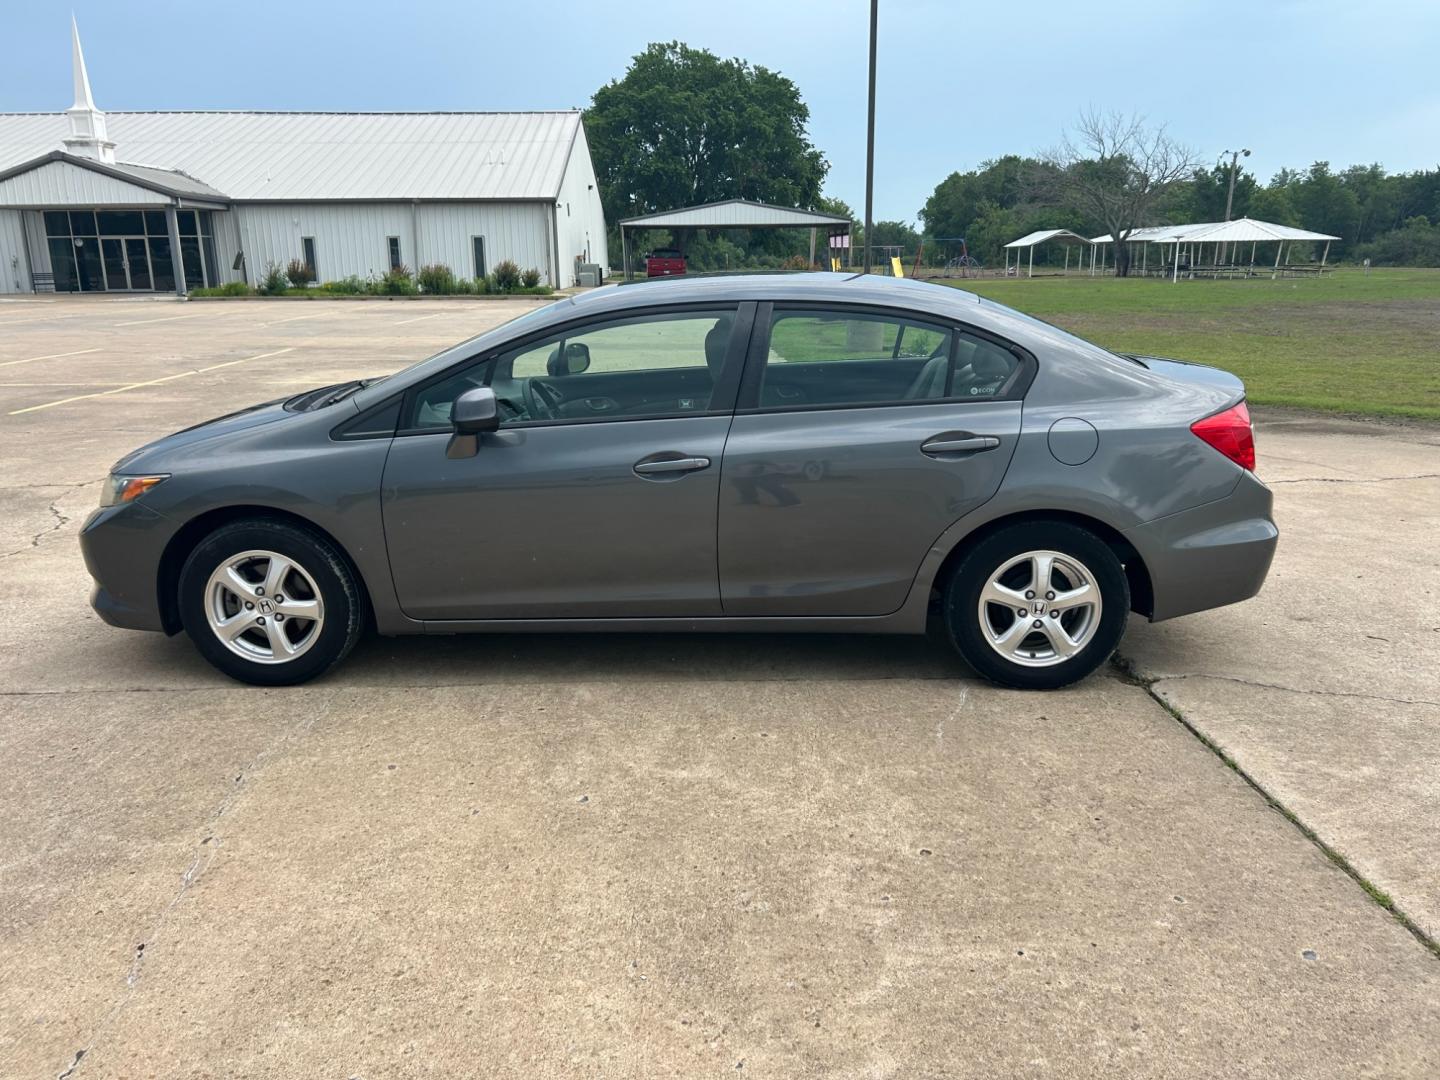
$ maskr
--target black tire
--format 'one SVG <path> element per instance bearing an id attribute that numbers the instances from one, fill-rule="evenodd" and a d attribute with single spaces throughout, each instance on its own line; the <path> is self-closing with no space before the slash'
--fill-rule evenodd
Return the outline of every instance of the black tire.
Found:
<path id="1" fill-rule="evenodd" d="M 330 541 L 307 529 L 275 520 L 245 519 L 222 526 L 203 539 L 189 555 L 179 575 L 178 604 L 183 626 L 200 653 L 221 672 L 241 682 L 264 686 L 296 685 L 319 676 L 343 659 L 356 644 L 366 623 L 365 599 L 345 558 Z M 302 653 L 289 660 L 269 663 L 245 658 L 223 643 L 209 622 L 207 589 L 212 574 L 236 556 L 251 551 L 272 552 L 294 562 L 315 586 L 323 615 Z M 292 628 L 305 622 L 292 616 Z M 251 640 L 264 643 L 258 632 Z"/>
<path id="2" fill-rule="evenodd" d="M 951 640 L 961 657 L 978 673 L 1000 685 L 1021 689 L 1047 690 L 1067 686 L 1087 676 L 1110 657 L 1123 635 L 1130 605 L 1129 587 L 1124 568 L 1112 548 L 1092 532 L 1071 523 L 1042 521 L 1021 523 L 1001 528 L 977 542 L 956 567 L 944 590 L 943 612 Z M 1033 659 L 1029 664 L 1005 657 L 991 643 L 988 629 L 981 625 L 980 597 L 993 576 L 1013 560 L 1032 552 L 1051 552 L 1077 561 L 1090 575 L 1100 594 L 1100 614 L 1083 646 L 1070 658 Z M 1049 611 L 1027 614 L 1023 620 L 998 604 L 986 609 L 992 633 L 997 619 L 1012 618 L 1018 623 L 1041 624 L 1041 629 L 1020 639 L 1034 643 L 1031 652 L 1043 653 L 1048 640 L 1052 651 L 1057 651 L 1048 634 Z M 1083 610 L 1072 615 L 1061 611 L 1062 621 L 1083 617 Z"/>

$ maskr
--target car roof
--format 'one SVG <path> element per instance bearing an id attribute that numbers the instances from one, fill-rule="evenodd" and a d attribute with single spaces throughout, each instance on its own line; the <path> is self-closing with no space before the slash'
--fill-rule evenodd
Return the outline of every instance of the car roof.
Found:
<path id="1" fill-rule="evenodd" d="M 805 272 L 797 273 L 691 275 L 626 283 L 618 288 L 605 288 L 584 292 L 554 306 L 557 319 L 623 309 L 672 303 L 755 301 L 827 301 L 900 307 L 938 312 L 965 310 L 978 302 L 977 295 L 960 289 L 912 280 L 857 273 Z"/>

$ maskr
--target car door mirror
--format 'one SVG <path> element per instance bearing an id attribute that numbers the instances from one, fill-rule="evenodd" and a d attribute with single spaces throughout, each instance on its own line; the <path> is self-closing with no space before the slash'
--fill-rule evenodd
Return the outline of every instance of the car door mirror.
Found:
<path id="1" fill-rule="evenodd" d="M 479 434 L 498 431 L 500 421 L 497 398 L 492 388 L 478 387 L 465 391 L 456 398 L 451 411 L 452 436 L 447 446 L 446 457 L 454 459 L 472 457 L 479 451 Z"/>
<path id="2" fill-rule="evenodd" d="M 474 435 L 498 430 L 500 419 L 496 395 L 491 387 L 477 387 L 465 391 L 456 398 L 453 406 L 451 420 L 455 435 Z"/>
<path id="3" fill-rule="evenodd" d="M 575 342 L 566 344 L 563 351 L 562 370 L 556 374 L 571 375 L 580 374 L 588 370 L 591 364 L 590 350 L 585 343 Z"/>

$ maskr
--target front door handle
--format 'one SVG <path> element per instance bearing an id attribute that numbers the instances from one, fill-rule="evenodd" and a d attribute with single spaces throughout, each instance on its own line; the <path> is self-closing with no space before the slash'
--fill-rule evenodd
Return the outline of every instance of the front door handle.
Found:
<path id="1" fill-rule="evenodd" d="M 920 448 L 922 452 L 927 454 L 972 453 L 990 450 L 999 447 L 1001 440 L 993 436 L 958 436 L 956 437 L 936 437 L 922 444 Z"/>
<path id="2" fill-rule="evenodd" d="M 705 469 L 711 465 L 709 457 L 695 456 L 661 457 L 657 455 L 642 460 L 633 466 L 633 471 L 642 476 L 683 473 Z"/>

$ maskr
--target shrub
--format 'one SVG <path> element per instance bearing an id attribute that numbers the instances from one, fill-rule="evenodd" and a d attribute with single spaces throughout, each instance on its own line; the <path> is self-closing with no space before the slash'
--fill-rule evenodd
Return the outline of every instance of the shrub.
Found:
<path id="1" fill-rule="evenodd" d="M 220 286 L 201 288 L 190 290 L 190 295 L 198 297 L 225 297 L 250 296 L 255 294 L 255 290 L 243 281 L 236 281 Z"/>
<path id="2" fill-rule="evenodd" d="M 537 268 L 530 268 L 525 270 L 522 276 L 523 285 L 528 289 L 532 289 L 539 285 L 541 275 Z"/>
<path id="3" fill-rule="evenodd" d="M 315 280 L 314 270 L 301 259 L 291 259 L 287 265 L 285 275 L 293 286 L 297 288 L 304 288 L 311 282 Z"/>
<path id="4" fill-rule="evenodd" d="M 417 277 L 420 288 L 427 294 L 448 295 L 457 292 L 457 280 L 452 270 L 444 264 L 430 264 L 420 268 Z"/>
<path id="5" fill-rule="evenodd" d="M 506 259 L 498 263 L 494 268 L 491 275 L 494 287 L 492 291 L 511 293 L 521 285 L 521 270 L 513 260 Z"/>
<path id="6" fill-rule="evenodd" d="M 387 272 L 379 283 L 378 293 L 385 295 L 415 295 L 418 291 L 415 280 L 407 266 L 403 264 Z"/>
<path id="7" fill-rule="evenodd" d="M 810 269 L 810 263 L 807 257 L 797 254 L 785 259 L 780 268 L 788 271 L 805 270 Z"/>
<path id="8" fill-rule="evenodd" d="M 354 295 L 366 293 L 368 289 L 367 282 L 355 275 L 351 275 L 344 278 L 330 281 L 319 286 L 319 290 L 328 293 L 344 295 Z"/>
<path id="9" fill-rule="evenodd" d="M 288 287 L 286 272 L 276 264 L 270 262 L 266 266 L 260 282 L 257 287 L 257 291 L 262 295 L 270 296 L 283 295 Z"/>

